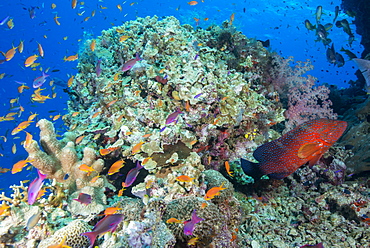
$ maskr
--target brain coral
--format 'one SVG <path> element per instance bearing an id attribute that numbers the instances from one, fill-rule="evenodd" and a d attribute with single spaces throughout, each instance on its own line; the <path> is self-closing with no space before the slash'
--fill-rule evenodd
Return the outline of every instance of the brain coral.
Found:
<path id="1" fill-rule="evenodd" d="M 82 233 L 91 231 L 91 227 L 85 222 L 81 220 L 75 220 L 71 222 L 66 226 L 58 230 L 50 237 L 44 240 L 39 244 L 38 248 L 46 248 L 53 244 L 58 244 L 65 238 L 65 242 L 64 244 L 72 247 L 73 248 L 77 248 L 88 247 L 89 245 L 89 241 L 87 237 L 79 235 Z"/>

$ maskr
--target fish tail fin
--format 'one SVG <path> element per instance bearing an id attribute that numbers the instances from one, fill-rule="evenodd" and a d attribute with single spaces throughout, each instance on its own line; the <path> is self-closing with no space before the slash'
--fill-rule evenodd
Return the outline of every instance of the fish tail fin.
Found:
<path id="1" fill-rule="evenodd" d="M 95 232 L 87 232 L 79 234 L 85 236 L 89 239 L 90 243 L 90 247 L 89 245 L 90 248 L 93 247 L 94 244 L 97 236 L 97 233 Z"/>
<path id="2" fill-rule="evenodd" d="M 142 59 L 139 54 L 140 53 L 136 53 L 136 60 L 138 61 L 142 60 Z"/>
<path id="3" fill-rule="evenodd" d="M 246 174 L 253 177 L 254 179 L 258 180 L 263 174 L 260 170 L 258 165 L 260 164 L 258 163 L 254 163 L 249 161 L 242 158 L 241 159 L 241 166 L 245 174 Z"/>
<path id="4" fill-rule="evenodd" d="M 42 179 L 42 181 L 48 176 L 46 174 L 42 174 L 39 169 L 38 171 L 38 175 L 41 181 Z"/>

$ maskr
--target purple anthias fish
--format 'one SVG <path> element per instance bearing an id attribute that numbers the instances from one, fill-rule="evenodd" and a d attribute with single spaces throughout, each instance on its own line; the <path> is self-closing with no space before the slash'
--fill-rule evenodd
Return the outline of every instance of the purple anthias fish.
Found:
<path id="1" fill-rule="evenodd" d="M 8 20 L 10 17 L 11 16 L 8 16 L 6 17 L 2 20 L 0 21 L 0 25 L 4 25 Z"/>
<path id="2" fill-rule="evenodd" d="M 125 72 L 126 71 L 130 70 L 136 63 L 138 61 L 143 60 L 139 57 L 138 53 L 136 53 L 136 57 L 133 59 L 128 60 L 122 67 L 121 71 Z"/>
<path id="3" fill-rule="evenodd" d="M 299 247 L 302 248 L 308 247 L 315 248 L 324 248 L 323 243 L 321 242 L 315 245 L 311 245 L 307 244 L 303 246 Z"/>
<path id="4" fill-rule="evenodd" d="M 111 214 L 113 215 L 108 215 L 106 216 L 97 223 L 93 229 L 93 231 L 91 232 L 82 233 L 81 235 L 87 236 L 90 242 L 90 248 L 93 247 L 95 241 L 98 236 L 106 233 L 110 231 L 110 232 L 114 232 L 116 229 L 118 225 L 122 220 L 124 216 L 122 215 L 124 214 Z"/>
<path id="5" fill-rule="evenodd" d="M 136 167 L 130 170 L 127 175 L 124 183 L 122 183 L 122 186 L 126 188 L 127 187 L 131 186 L 134 181 L 136 180 L 137 176 L 138 175 L 140 171 L 143 167 L 138 160 Z"/>
<path id="6" fill-rule="evenodd" d="M 41 174 L 39 170 L 37 170 L 38 174 L 39 177 L 33 180 L 28 188 L 28 203 L 29 205 L 33 205 L 35 202 L 39 192 L 44 182 L 43 182 L 47 175 Z"/>
<path id="7" fill-rule="evenodd" d="M 79 202 L 82 204 L 87 205 L 91 203 L 92 202 L 92 198 L 91 195 L 84 193 L 80 193 L 77 199 L 72 199 Z"/>
<path id="8" fill-rule="evenodd" d="M 28 8 L 30 18 L 33 19 L 36 17 L 36 13 L 35 9 L 39 7 L 35 7 L 31 6 L 32 7 Z"/>
<path id="9" fill-rule="evenodd" d="M 99 77 L 102 71 L 102 70 L 100 66 L 101 62 L 101 59 L 99 59 L 96 66 L 95 71 L 96 71 L 96 75 Z"/>
<path id="10" fill-rule="evenodd" d="M 42 86 L 45 82 L 47 77 L 51 76 L 47 74 L 46 75 L 43 71 L 42 74 L 42 76 L 35 78 L 33 82 L 33 88 L 38 88 Z"/>
<path id="11" fill-rule="evenodd" d="M 167 125 L 171 123 L 176 121 L 179 114 L 184 113 L 179 110 L 176 110 L 176 111 L 169 115 L 166 120 L 166 125 Z"/>
<path id="12" fill-rule="evenodd" d="M 188 220 L 184 222 L 184 234 L 187 235 L 193 235 L 193 231 L 195 230 L 195 225 L 201 221 L 205 220 L 201 218 L 196 215 L 196 210 L 194 209 L 192 213 L 192 215 L 191 220 Z"/>

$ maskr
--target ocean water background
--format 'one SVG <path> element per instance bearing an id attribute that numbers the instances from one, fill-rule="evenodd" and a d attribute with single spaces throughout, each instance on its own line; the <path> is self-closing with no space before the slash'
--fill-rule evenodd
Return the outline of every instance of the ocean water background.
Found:
<path id="1" fill-rule="evenodd" d="M 304 24 L 305 19 L 309 19 L 314 24 L 317 5 L 323 6 L 322 24 L 330 23 L 333 19 L 335 6 L 340 6 L 340 0 L 283 1 L 261 0 L 238 0 L 232 1 L 210 0 L 198 1 L 198 5 L 192 6 L 181 0 L 173 1 L 169 0 L 155 1 L 144 0 L 140 1 L 132 1 L 94 0 L 83 2 L 78 0 L 76 9 L 71 8 L 71 1 L 32 1 L 8 0 L 0 2 L 0 19 L 10 16 L 14 22 L 14 29 L 9 29 L 6 24 L 0 26 L 0 51 L 5 52 L 15 46 L 19 46 L 20 39 L 24 41 L 24 53 L 16 53 L 13 59 L 0 65 L 0 74 L 5 73 L 4 79 L 0 79 L 0 116 L 4 116 L 11 111 L 10 99 L 19 98 L 19 104 L 14 104 L 13 107 L 23 106 L 25 110 L 20 116 L 11 121 L 0 122 L 0 136 L 6 136 L 7 142 L 0 138 L 0 167 L 11 169 L 14 163 L 26 158 L 27 154 L 20 143 L 25 139 L 25 132 L 13 136 L 9 133 L 20 123 L 26 120 L 31 113 L 38 113 L 37 119 L 46 118 L 50 120 L 53 116 L 67 113 L 67 105 L 68 95 L 63 92 L 63 87 L 57 85 L 55 91 L 58 96 L 43 103 L 31 102 L 32 86 L 32 81 L 41 75 L 40 66 L 44 70 L 48 67 L 50 76 L 42 88 L 46 88 L 42 95 L 52 94 L 49 84 L 50 78 L 59 78 L 65 81 L 72 75 L 76 74 L 77 61 L 71 62 L 64 62 L 62 57 L 76 54 L 85 40 L 100 35 L 101 31 L 137 18 L 156 15 L 160 17 L 172 15 L 179 19 L 182 24 L 190 24 L 196 27 L 196 22 L 193 18 L 199 18 L 198 28 L 206 28 L 212 24 L 220 25 L 234 13 L 235 17 L 233 24 L 249 38 L 255 38 L 261 40 L 270 39 L 271 49 L 285 57 L 293 56 L 295 60 L 302 61 L 310 59 L 315 68 L 309 74 L 318 78 L 318 84 L 325 83 L 334 84 L 340 87 L 348 87 L 348 80 L 357 80 L 354 74 L 357 69 L 353 62 L 349 61 L 347 56 L 343 54 L 347 64 L 339 68 L 327 62 L 325 53 L 326 49 L 322 43 L 316 41 L 315 31 L 308 31 Z M 337 52 L 342 47 L 351 50 L 359 57 L 362 50 L 359 36 L 355 34 L 355 40 L 350 48 L 348 44 L 348 35 L 334 25 L 329 32 L 329 38 L 333 40 Z M 9 193 L 9 186 L 23 180 L 33 180 L 37 175 L 35 169 L 25 170 L 13 175 L 9 172 L 0 174 L 0 188 Z M 41 64 L 34 70 L 24 67 L 25 58 L 37 53 L 37 43 L 42 44 L 45 54 L 44 58 L 39 58 L 36 62 Z M 35 140 L 39 139 L 38 135 L 39 131 L 34 122 L 26 130 L 32 134 Z M 56 130 L 61 134 L 66 130 L 61 118 L 54 122 Z M 17 87 L 21 85 L 14 81 L 24 82 L 30 89 L 19 95 Z M 338 19 L 346 19 L 351 23 L 352 19 L 345 14 L 341 12 Z M 29 10 L 35 6 L 35 17 L 31 20 Z M 57 14 L 59 18 L 60 26 L 55 23 L 54 18 Z M 12 148 L 15 144 L 17 151 L 13 155 Z M 56 4 L 56 9 L 51 8 L 52 3 Z M 122 7 L 122 11 L 117 7 L 118 3 Z M 355 26 L 351 25 L 354 34 Z M 85 17 L 90 17 L 86 22 Z M 95 16 L 91 16 L 95 10 Z"/>

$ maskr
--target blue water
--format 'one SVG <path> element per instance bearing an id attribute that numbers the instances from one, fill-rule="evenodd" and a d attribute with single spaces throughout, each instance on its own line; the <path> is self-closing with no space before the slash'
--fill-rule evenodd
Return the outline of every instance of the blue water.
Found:
<path id="1" fill-rule="evenodd" d="M 0 122 L 0 136 L 7 136 L 7 143 L 0 139 L 0 167 L 11 169 L 14 163 L 26 158 L 27 154 L 20 144 L 25 138 L 25 132 L 12 136 L 10 132 L 21 122 L 26 120 L 31 113 L 38 113 L 37 119 L 44 118 L 49 119 L 53 116 L 66 113 L 66 102 L 68 98 L 62 87 L 56 86 L 57 98 L 48 100 L 44 103 L 31 102 L 30 97 L 33 92 L 32 81 L 41 74 L 39 67 L 44 69 L 49 68 L 50 77 L 57 77 L 67 81 L 70 76 L 76 73 L 77 61 L 71 62 L 64 62 L 62 57 L 77 54 L 81 42 L 90 37 L 100 35 L 101 31 L 129 20 L 133 20 L 139 17 L 158 15 L 159 17 L 173 15 L 180 20 L 182 24 L 196 25 L 194 18 L 200 18 L 198 26 L 205 28 L 212 24 L 221 25 L 222 21 L 229 20 L 231 13 L 235 13 L 234 25 L 248 37 L 263 40 L 270 39 L 272 50 L 276 51 L 283 56 L 294 56 L 295 60 L 305 61 L 310 58 L 315 68 L 310 74 L 318 78 L 318 83 L 336 84 L 340 87 L 347 87 L 349 79 L 356 80 L 354 73 L 356 69 L 353 63 L 344 55 L 346 62 L 344 67 L 338 68 L 328 63 L 325 55 L 326 49 L 322 43 L 316 41 L 315 31 L 308 31 L 304 25 L 304 20 L 308 19 L 315 24 L 315 13 L 317 5 L 322 5 L 324 13 L 322 23 L 329 23 L 334 19 L 334 7 L 341 4 L 339 0 L 291 1 L 244 0 L 238 1 L 204 0 L 193 6 L 188 5 L 186 1 L 180 0 L 144 1 L 99 1 L 91 0 L 84 2 L 78 2 L 76 9 L 71 9 L 71 1 L 21 1 L 16 0 L 0 2 L 0 19 L 10 16 L 14 22 L 14 29 L 9 29 L 6 24 L 0 26 L 0 51 L 4 52 L 19 44 L 20 40 L 24 40 L 24 53 L 16 53 L 13 59 L 0 65 L 0 74 L 5 73 L 5 77 L 0 80 L 0 116 L 4 116 L 10 112 L 11 105 L 8 101 L 19 97 L 19 104 L 14 104 L 15 108 L 20 105 L 26 110 L 13 121 Z M 362 49 L 360 45 L 360 37 L 356 36 L 351 49 L 347 43 L 348 35 L 335 26 L 328 32 L 338 51 L 342 47 L 349 49 L 359 57 Z M 22 180 L 32 180 L 36 175 L 35 170 L 25 170 L 13 175 L 9 172 L 0 175 L 1 182 L 0 187 L 6 189 L 13 184 L 17 184 Z M 45 54 L 44 58 L 39 58 L 36 62 L 41 65 L 35 70 L 24 67 L 24 61 L 29 55 L 38 54 L 37 43 L 42 44 Z M 19 94 L 17 90 L 18 85 L 15 81 L 25 82 L 31 89 Z M 34 139 L 38 140 L 38 130 L 33 122 L 26 130 L 34 135 Z M 55 128 L 62 133 L 65 128 L 61 119 L 55 121 Z M 44 86 L 43 95 L 52 94 L 48 79 Z M 35 7 L 35 17 L 31 19 L 28 11 L 30 7 Z M 346 18 L 351 22 L 349 17 L 342 12 L 338 19 Z M 55 23 L 54 19 L 55 15 L 59 16 L 60 27 Z M 14 143 L 17 148 L 16 154 L 11 153 Z M 117 8 L 117 4 L 122 5 L 122 12 Z M 56 3 L 56 9 L 51 8 L 52 3 Z M 95 17 L 90 16 L 95 10 Z M 356 27 L 351 26 L 353 33 Z M 89 20 L 83 21 L 89 16 Z M 208 21 L 203 20 L 208 17 Z"/>

